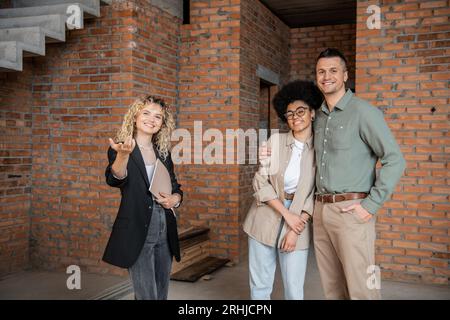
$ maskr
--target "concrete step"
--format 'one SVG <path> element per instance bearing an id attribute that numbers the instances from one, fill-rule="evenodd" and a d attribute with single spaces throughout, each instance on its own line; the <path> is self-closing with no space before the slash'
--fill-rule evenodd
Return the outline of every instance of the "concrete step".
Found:
<path id="1" fill-rule="evenodd" d="M 16 56 L 17 50 L 18 52 L 18 45 L 17 41 L 0 41 L 0 55 L 1 59 L 7 61 L 11 62 L 15 62 L 17 61 Z"/>
<path id="2" fill-rule="evenodd" d="M 49 15 L 45 15 L 28 17 L 6 18 L 0 19 L 0 29 L 20 28 L 25 27 L 34 27 L 38 26 L 42 28 L 46 31 L 46 36 L 55 40 L 60 41 L 65 41 L 66 21 L 66 16 L 58 14 L 51 14 Z"/>
<path id="3" fill-rule="evenodd" d="M 45 35 L 43 29 L 40 27 L 24 27 L 22 28 L 16 28 L 0 29 L 0 41 L 19 41 L 30 44 L 30 45 L 39 46 L 43 43 L 45 46 Z"/>
<path id="4" fill-rule="evenodd" d="M 0 61 L 3 61 L 2 67 L 7 67 L 13 71 L 22 71 L 22 63 L 23 57 L 26 57 L 40 55 L 45 55 L 45 46 L 36 46 L 25 43 L 18 41 L 0 41 Z"/>
<path id="5" fill-rule="evenodd" d="M 80 9 L 80 25 L 75 27 L 83 28 L 83 18 L 100 17 L 100 5 L 112 4 L 112 0 L 10 0 L 12 8 L 4 9 L 0 9 L 0 71 L 22 71 L 22 57 L 41 55 L 45 55 L 45 44 L 52 42 L 64 42 L 66 33 L 66 22 L 68 29 L 72 29 L 76 26 L 71 26 L 69 17 L 74 13 L 71 9 L 67 12 L 71 5 L 77 5 Z"/>
<path id="6" fill-rule="evenodd" d="M 0 37 L 1 41 L 16 41 L 22 43 L 22 47 L 24 50 L 24 57 L 40 55 L 45 55 L 45 31 L 40 27 L 26 27 L 23 28 L 0 29 Z"/>
<path id="7" fill-rule="evenodd" d="M 0 71 L 22 71 L 22 51 L 17 41 L 0 41 Z"/>
<path id="8" fill-rule="evenodd" d="M 77 5 L 80 9 L 81 14 L 82 14 L 81 18 L 91 18 L 100 16 L 100 8 L 98 0 L 92 7 L 86 4 L 84 4 L 82 0 L 77 0 L 70 3 L 63 4 L 49 5 L 34 7 L 28 7 L 16 8 L 4 9 L 0 10 L 0 18 L 9 18 L 30 16 L 34 16 L 52 14 L 59 14 L 69 16 L 67 12 L 68 7 L 72 5 Z"/>

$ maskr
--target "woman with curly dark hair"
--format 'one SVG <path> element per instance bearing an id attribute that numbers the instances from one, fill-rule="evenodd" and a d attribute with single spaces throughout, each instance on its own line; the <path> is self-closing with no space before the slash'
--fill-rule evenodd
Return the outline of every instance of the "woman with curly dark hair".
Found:
<path id="1" fill-rule="evenodd" d="M 322 96 L 320 90 L 311 82 L 298 80 L 287 84 L 276 94 L 273 100 L 274 107 L 280 119 L 288 125 L 290 132 L 271 135 L 267 143 L 267 147 L 271 152 L 271 156 L 261 161 L 260 167 L 253 180 L 253 186 L 255 199 L 247 215 L 244 225 L 244 231 L 249 235 L 249 263 L 251 299 L 270 299 L 276 267 L 276 261 L 278 256 L 283 282 L 285 299 L 294 300 L 303 300 L 303 289 L 310 238 L 310 220 L 313 214 L 313 202 L 315 183 L 315 167 L 312 124 L 315 116 L 315 110 L 319 108 L 322 102 Z"/>

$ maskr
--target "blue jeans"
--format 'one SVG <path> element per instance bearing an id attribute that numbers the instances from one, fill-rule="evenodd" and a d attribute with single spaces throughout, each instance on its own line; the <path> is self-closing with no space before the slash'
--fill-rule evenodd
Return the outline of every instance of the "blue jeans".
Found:
<path id="1" fill-rule="evenodd" d="M 289 253 L 283 252 L 278 248 L 265 245 L 250 237 L 249 238 L 249 262 L 250 282 L 251 300 L 269 300 L 272 292 L 276 267 L 276 260 L 278 255 L 284 289 L 284 296 L 286 300 L 303 300 L 303 292 L 304 282 L 307 264 L 308 249 L 302 250 L 297 250 Z M 284 205 L 287 209 L 291 205 L 292 200 L 286 200 Z"/>
<path id="2" fill-rule="evenodd" d="M 140 300 L 167 300 L 172 259 L 168 243 L 165 213 L 163 208 L 154 201 L 154 205 L 151 219 L 146 239 L 144 245 L 138 258 L 134 265 L 128 269 L 131 277 L 135 295 L 135 299 Z"/>

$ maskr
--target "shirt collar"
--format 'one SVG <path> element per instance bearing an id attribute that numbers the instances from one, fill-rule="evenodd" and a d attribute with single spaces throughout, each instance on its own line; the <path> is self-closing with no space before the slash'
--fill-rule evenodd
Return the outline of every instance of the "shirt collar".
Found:
<path id="1" fill-rule="evenodd" d="M 286 143 L 287 146 L 290 146 L 295 143 L 295 138 L 294 138 L 292 130 L 290 130 L 287 136 Z M 305 145 L 310 149 L 314 148 L 313 147 L 313 136 L 311 133 L 311 136 L 305 141 Z"/>
<path id="2" fill-rule="evenodd" d="M 349 103 L 353 96 L 353 94 L 351 90 L 349 88 L 344 95 L 338 102 L 335 107 L 336 108 L 342 110 L 344 110 Z M 321 106 L 321 110 L 327 114 L 329 114 L 330 113 L 327 105 L 326 100 L 324 100 Z"/>

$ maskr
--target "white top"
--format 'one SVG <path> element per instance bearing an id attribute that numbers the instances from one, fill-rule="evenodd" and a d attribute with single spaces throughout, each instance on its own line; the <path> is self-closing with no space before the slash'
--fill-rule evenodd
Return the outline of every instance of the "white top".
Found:
<path id="1" fill-rule="evenodd" d="M 284 177 L 284 191 L 287 193 L 292 194 L 296 191 L 299 179 L 301 172 L 301 160 L 302 152 L 304 148 L 304 143 L 294 139 L 294 144 L 292 148 L 292 152 L 290 160 L 285 172 Z"/>
<path id="2" fill-rule="evenodd" d="M 151 183 L 155 167 L 154 163 L 153 165 L 145 165 L 146 170 L 149 182 Z"/>

